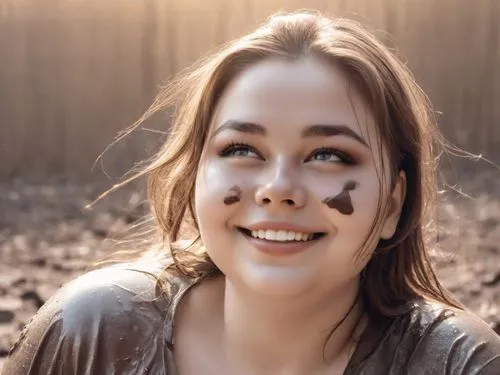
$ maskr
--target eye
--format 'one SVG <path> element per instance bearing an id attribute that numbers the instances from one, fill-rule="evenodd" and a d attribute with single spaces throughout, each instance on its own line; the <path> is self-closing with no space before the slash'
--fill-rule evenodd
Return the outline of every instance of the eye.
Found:
<path id="1" fill-rule="evenodd" d="M 305 161 L 317 161 L 331 163 L 341 163 L 351 165 L 356 164 L 353 158 L 348 155 L 347 154 L 336 149 L 330 148 L 321 148 L 314 151 Z"/>
<path id="2" fill-rule="evenodd" d="M 253 158 L 261 158 L 255 149 L 249 145 L 242 143 L 232 143 L 227 146 L 221 151 L 219 153 L 219 157 L 239 157 L 244 158 L 248 157 Z"/>

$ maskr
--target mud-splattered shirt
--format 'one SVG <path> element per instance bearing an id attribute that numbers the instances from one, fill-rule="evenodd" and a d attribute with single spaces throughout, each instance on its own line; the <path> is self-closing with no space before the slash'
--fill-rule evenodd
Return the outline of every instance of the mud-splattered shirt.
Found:
<path id="1" fill-rule="evenodd" d="M 64 287 L 43 306 L 23 331 L 18 342 L 12 349 L 4 368 L 4 375 L 73 375 L 154 374 L 177 375 L 172 339 L 175 308 L 184 294 L 194 282 L 179 278 L 173 278 L 166 293 L 159 297 L 155 294 L 155 279 L 142 272 L 121 267 L 104 269 L 91 272 L 73 281 Z M 500 375 L 500 338 L 484 323 L 471 313 L 458 311 L 440 305 L 427 302 L 414 302 L 399 318 L 371 320 L 343 375 L 363 374 L 370 375 L 425 375 L 452 375 L 467 374 Z"/>

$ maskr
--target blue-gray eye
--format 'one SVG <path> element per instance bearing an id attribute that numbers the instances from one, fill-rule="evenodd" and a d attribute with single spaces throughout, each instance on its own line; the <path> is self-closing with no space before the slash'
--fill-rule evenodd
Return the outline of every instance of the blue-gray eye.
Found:
<path id="1" fill-rule="evenodd" d="M 353 158 L 338 150 L 331 148 L 322 148 L 314 151 L 307 159 L 307 161 L 322 161 L 330 163 L 337 163 L 352 164 L 356 164 Z"/>
<path id="2" fill-rule="evenodd" d="M 232 143 L 224 148 L 219 154 L 220 157 L 243 157 L 260 158 L 260 155 L 250 146 L 246 144 L 240 143 Z"/>

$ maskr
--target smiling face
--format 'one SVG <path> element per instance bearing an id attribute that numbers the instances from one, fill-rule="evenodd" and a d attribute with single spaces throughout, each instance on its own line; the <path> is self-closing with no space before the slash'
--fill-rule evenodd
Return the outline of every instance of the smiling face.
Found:
<path id="1" fill-rule="evenodd" d="M 202 239 L 208 253 L 220 270 L 234 283 L 259 293 L 271 295 L 298 295 L 314 290 L 330 291 L 343 288 L 356 280 L 367 259 L 360 265 L 355 258 L 370 233 L 378 210 L 380 194 L 383 207 L 390 202 L 374 237 L 367 245 L 372 251 L 380 238 L 390 238 L 394 233 L 404 197 L 404 174 L 399 174 L 394 191 L 389 191 L 389 184 L 380 186 L 381 174 L 385 174 L 385 181 L 390 181 L 390 172 L 381 168 L 380 157 L 387 158 L 386 152 L 378 146 L 376 125 L 366 106 L 354 91 L 348 89 L 348 81 L 340 70 L 310 57 L 305 57 L 295 61 L 266 60 L 247 69 L 233 80 L 224 92 L 216 109 L 198 170 L 195 193 L 196 213 Z"/>

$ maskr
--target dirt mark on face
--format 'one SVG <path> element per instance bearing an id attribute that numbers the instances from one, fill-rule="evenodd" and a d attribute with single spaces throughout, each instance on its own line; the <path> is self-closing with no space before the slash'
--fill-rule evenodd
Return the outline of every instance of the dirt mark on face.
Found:
<path id="1" fill-rule="evenodd" d="M 242 191 L 240 187 L 236 185 L 234 185 L 234 186 L 230 188 L 225 198 L 224 199 L 224 204 L 229 205 L 231 205 L 240 201 L 242 195 Z"/>
<path id="2" fill-rule="evenodd" d="M 357 181 L 349 180 L 344 185 L 342 192 L 335 196 L 326 198 L 322 201 L 331 209 L 337 209 L 341 213 L 345 215 L 350 215 L 354 212 L 354 208 L 352 202 L 349 192 L 355 189 L 358 185 Z"/>

